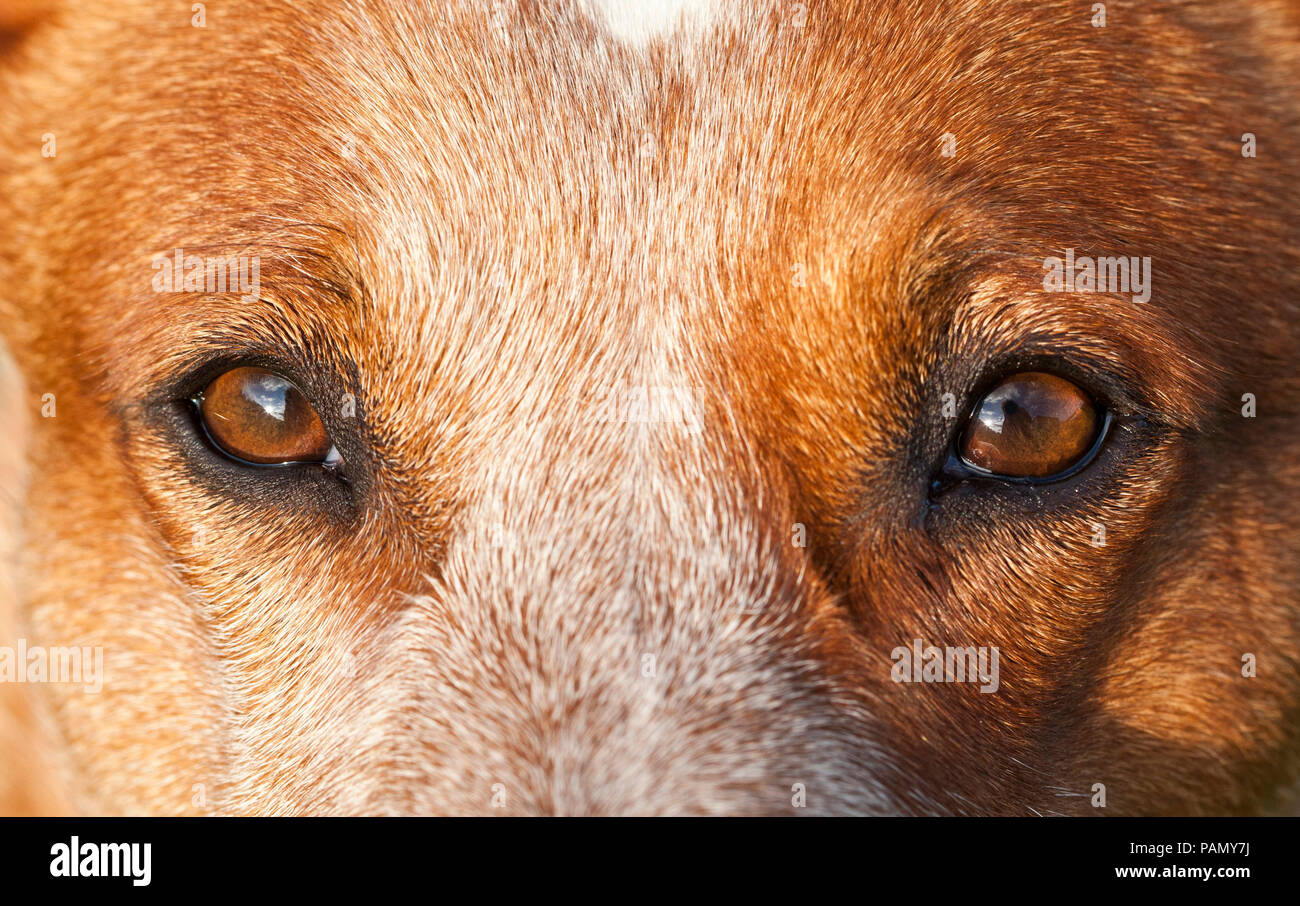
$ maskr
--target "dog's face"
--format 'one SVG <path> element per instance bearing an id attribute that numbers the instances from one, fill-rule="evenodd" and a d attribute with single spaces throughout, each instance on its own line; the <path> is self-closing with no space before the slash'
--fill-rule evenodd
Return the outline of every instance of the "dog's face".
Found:
<path id="1" fill-rule="evenodd" d="M 7 43 L 3 94 L 3 321 L 30 412 L 19 601 L 28 643 L 104 648 L 104 688 L 38 687 L 73 808 L 99 812 L 701 812 L 1042 813 L 1216 812 L 1271 808 L 1295 769 L 1300 644 L 1296 313 L 1300 192 L 1289 170 L 1300 151 L 1286 50 L 1296 27 L 1262 3 L 1248 17 L 1195 3 L 1115 16 L 1101 28 L 1080 4 L 711 3 L 660 34 L 631 33 L 595 3 L 370 3 L 307 13 L 257 1 L 210 5 L 203 25 L 135 5 L 41 17 Z M 1150 258 L 1149 291 L 1054 291 L 1045 259 L 1071 255 Z M 982 682 L 912 682 L 911 645 L 997 649 Z M 256 262 L 256 286 L 217 291 L 167 274 L 185 256 Z"/>

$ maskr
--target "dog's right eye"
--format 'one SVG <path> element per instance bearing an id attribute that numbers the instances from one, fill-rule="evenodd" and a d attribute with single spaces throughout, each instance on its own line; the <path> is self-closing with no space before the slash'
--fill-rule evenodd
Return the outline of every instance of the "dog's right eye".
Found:
<path id="1" fill-rule="evenodd" d="M 339 465 L 340 457 L 319 415 L 303 393 L 291 382 L 273 372 L 258 367 L 238 367 L 224 373 L 212 381 L 197 399 L 199 416 L 210 440 L 222 452 L 233 459 L 255 465 L 284 465 L 298 463 L 317 463 L 332 467 Z"/>
<path id="2" fill-rule="evenodd" d="M 1041 479 L 1067 473 L 1084 462 L 1104 428 L 1104 422 L 1090 396 L 1074 383 L 1052 374 L 1036 372 L 1022 372 L 1006 378 L 984 396 L 968 424 L 960 445 L 960 456 L 967 465 L 995 477 Z"/>

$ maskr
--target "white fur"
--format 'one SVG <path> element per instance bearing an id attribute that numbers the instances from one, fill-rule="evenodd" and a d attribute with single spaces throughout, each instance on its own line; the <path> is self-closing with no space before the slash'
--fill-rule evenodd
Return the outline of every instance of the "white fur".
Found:
<path id="1" fill-rule="evenodd" d="M 645 45 L 657 37 L 666 36 L 682 26 L 695 30 L 702 28 L 719 13 L 724 0 L 584 0 L 592 15 L 603 21 L 616 38 L 633 45 Z"/>

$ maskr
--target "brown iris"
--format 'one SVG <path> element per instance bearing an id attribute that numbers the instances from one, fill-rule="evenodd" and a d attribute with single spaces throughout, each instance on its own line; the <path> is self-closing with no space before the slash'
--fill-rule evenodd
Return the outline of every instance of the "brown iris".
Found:
<path id="1" fill-rule="evenodd" d="M 1100 418 L 1091 398 L 1074 383 L 1055 375 L 1039 372 L 1022 372 L 1006 378 L 984 396 L 967 426 L 960 447 L 961 457 L 972 466 L 1000 476 L 1024 478 L 1045 478 L 1064 472 L 1080 462 L 1091 450 L 1098 434 Z"/>
<path id="2" fill-rule="evenodd" d="M 301 391 L 287 380 L 268 370 L 254 367 L 239 367 L 224 373 L 212 381 L 202 393 L 199 408 L 204 425 L 212 441 L 227 455 L 255 464 L 279 464 L 299 462 L 325 462 L 335 455 L 331 440 L 318 414 Z"/>

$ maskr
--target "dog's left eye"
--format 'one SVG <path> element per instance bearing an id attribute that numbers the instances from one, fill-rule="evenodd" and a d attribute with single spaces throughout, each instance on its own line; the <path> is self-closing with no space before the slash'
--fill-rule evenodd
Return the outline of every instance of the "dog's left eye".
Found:
<path id="1" fill-rule="evenodd" d="M 198 399 L 199 416 L 210 439 L 221 451 L 236 460 L 257 465 L 281 465 L 295 463 L 318 463 L 332 467 L 339 463 L 340 457 L 319 415 L 303 393 L 292 383 L 271 371 L 254 367 L 239 367 L 221 374 L 209 384 Z"/>
<path id="2" fill-rule="evenodd" d="M 1006 378 L 986 393 L 968 422 L 958 450 L 963 462 L 981 473 L 996 477 L 1019 479 L 1042 479 L 1060 477 L 1083 465 L 1095 449 L 1103 424 L 1097 407 L 1087 393 L 1071 381 L 1052 374 L 1037 372 L 1022 372 Z"/>

